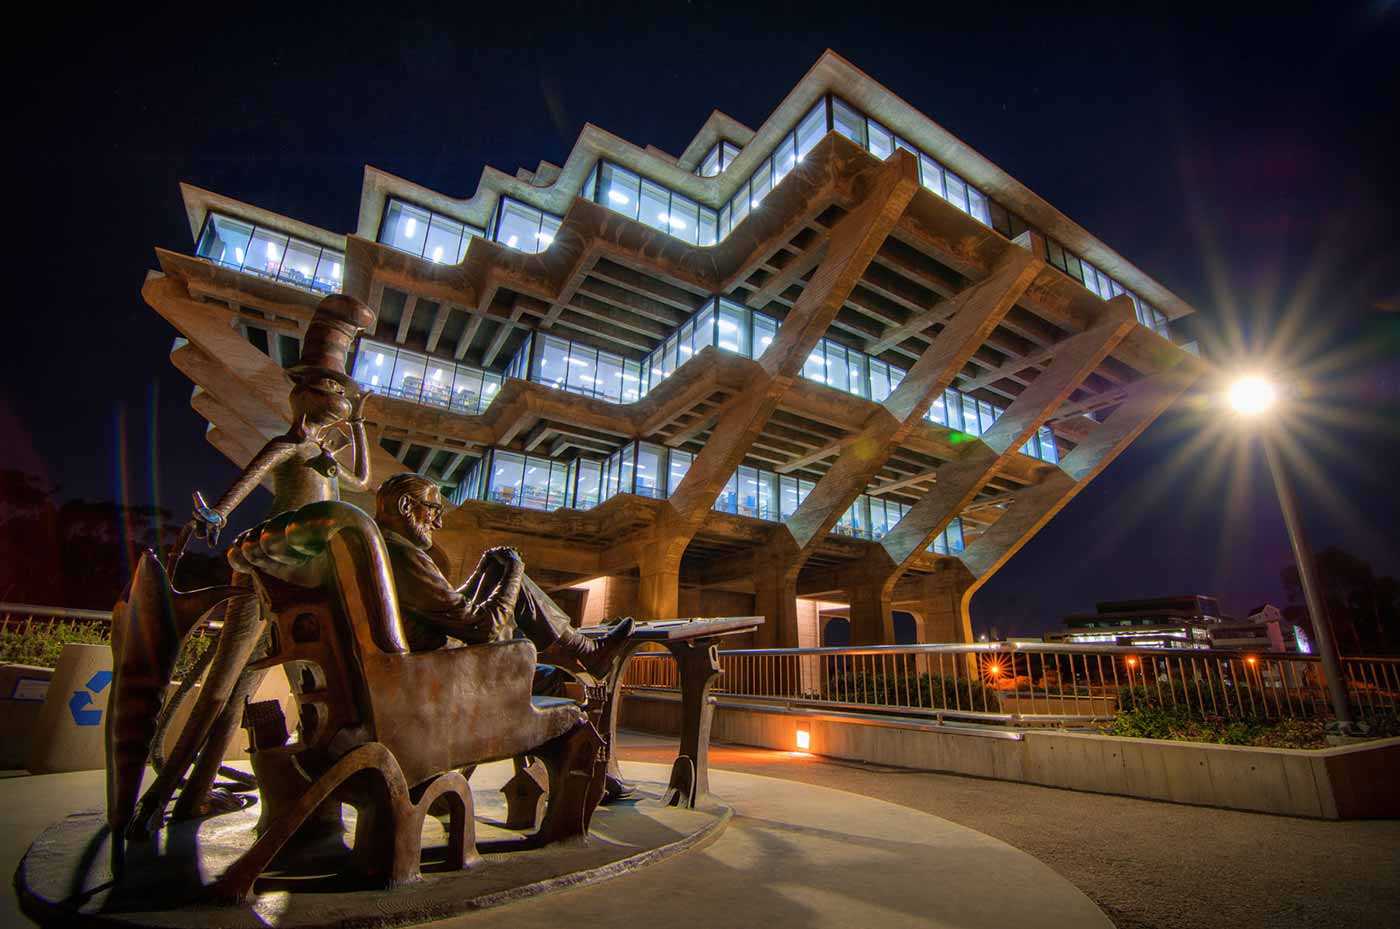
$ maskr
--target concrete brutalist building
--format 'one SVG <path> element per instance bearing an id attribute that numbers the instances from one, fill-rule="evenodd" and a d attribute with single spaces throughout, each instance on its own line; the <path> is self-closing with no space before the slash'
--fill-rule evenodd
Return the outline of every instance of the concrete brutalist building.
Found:
<path id="1" fill-rule="evenodd" d="M 375 479 L 409 468 L 439 481 L 451 501 L 439 543 L 459 579 L 488 545 L 517 546 L 535 577 L 584 623 L 624 614 L 645 618 L 759 613 L 768 617 L 756 646 L 817 645 L 819 608 L 848 606 L 853 644 L 893 642 L 892 610 L 912 612 L 922 641 L 970 641 L 969 596 L 1199 376 L 1200 361 L 1172 340 L 1171 323 L 1190 307 L 968 146 L 837 55 L 828 51 L 756 130 L 715 111 L 679 155 L 633 144 L 587 124 L 565 161 L 508 174 L 486 167 L 474 195 L 461 200 L 366 167 L 356 230 L 335 233 L 189 185 L 183 188 L 194 254 L 159 249 L 143 296 L 179 332 L 171 361 L 196 384 L 191 406 L 209 421 L 208 440 L 239 466 L 288 423 L 286 366 L 293 363 L 314 304 L 338 289 L 366 300 L 379 315 L 357 346 L 350 372 L 367 390 Z"/>

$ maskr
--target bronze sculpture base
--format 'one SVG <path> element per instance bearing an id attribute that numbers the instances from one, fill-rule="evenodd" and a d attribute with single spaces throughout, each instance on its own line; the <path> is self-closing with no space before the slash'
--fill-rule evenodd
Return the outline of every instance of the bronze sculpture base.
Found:
<path id="1" fill-rule="evenodd" d="M 189 903 L 252 843 L 258 808 L 171 826 L 158 842 L 129 845 L 126 877 L 120 885 L 112 885 L 107 852 L 109 842 L 101 812 L 75 813 L 47 829 L 31 847 L 16 875 L 15 885 L 26 913 L 43 924 L 138 927 L 280 926 L 293 927 L 411 925 L 617 877 L 644 866 L 708 844 L 721 833 L 730 816 L 729 808 L 717 805 L 695 810 L 664 805 L 662 783 L 639 783 L 637 800 L 598 809 L 588 841 L 530 849 L 519 833 L 506 828 L 507 808 L 500 788 L 511 773 L 508 763 L 478 769 L 472 779 L 481 863 L 465 871 L 442 871 L 447 838 L 444 826 L 430 816 L 424 830 L 422 879 L 396 888 L 367 888 L 342 873 L 354 827 L 353 812 L 348 807 L 344 834 L 297 848 L 294 867 L 262 877 L 246 905 L 214 907 Z"/>

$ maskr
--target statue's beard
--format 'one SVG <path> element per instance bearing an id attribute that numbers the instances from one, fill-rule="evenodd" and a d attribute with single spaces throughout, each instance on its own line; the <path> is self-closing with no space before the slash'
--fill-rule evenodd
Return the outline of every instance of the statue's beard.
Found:
<path id="1" fill-rule="evenodd" d="M 407 527 L 410 531 L 410 540 L 418 547 L 423 550 L 431 549 L 433 528 L 430 519 L 418 519 L 410 516 L 407 521 Z"/>

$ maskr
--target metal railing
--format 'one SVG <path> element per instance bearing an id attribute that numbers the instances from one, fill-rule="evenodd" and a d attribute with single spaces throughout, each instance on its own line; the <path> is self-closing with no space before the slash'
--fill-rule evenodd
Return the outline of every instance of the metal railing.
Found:
<path id="1" fill-rule="evenodd" d="M 101 630 L 104 639 L 110 630 L 111 612 L 105 611 L 60 608 L 18 603 L 0 603 L 0 632 L 24 635 L 66 627 Z"/>
<path id="2" fill-rule="evenodd" d="M 986 644 L 742 650 L 719 653 L 723 673 L 712 691 L 721 700 L 1011 724 L 1080 724 L 1111 719 L 1121 710 L 1158 707 L 1196 716 L 1243 720 L 1326 717 L 1330 711 L 1317 657 L 1293 654 L 1068 646 L 1045 643 L 992 643 Z M 1347 658 L 1342 660 L 1348 692 L 1362 715 L 1400 710 L 1400 658 Z M 640 653 L 630 663 L 624 683 L 632 691 L 678 691 L 676 667 L 668 653 Z"/>

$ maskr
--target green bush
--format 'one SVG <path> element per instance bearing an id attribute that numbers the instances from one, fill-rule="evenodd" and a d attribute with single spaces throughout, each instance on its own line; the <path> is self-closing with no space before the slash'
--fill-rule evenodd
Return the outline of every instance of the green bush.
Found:
<path id="1" fill-rule="evenodd" d="M 8 630 L 0 631 L 0 662 L 30 665 L 49 668 L 55 667 L 64 646 L 68 644 L 106 644 L 108 640 L 108 626 L 100 624 L 78 623 L 56 623 L 52 624 L 36 624 L 24 632 Z"/>
<path id="2" fill-rule="evenodd" d="M 55 668 L 65 644 L 108 644 L 110 628 L 104 623 L 63 623 L 41 624 L 35 623 L 27 631 L 0 630 L 0 663 L 22 664 L 50 668 Z M 173 679 L 181 680 L 214 640 L 208 636 L 195 636 L 187 641 L 177 660 Z"/>

